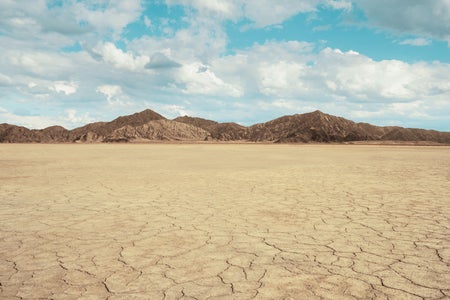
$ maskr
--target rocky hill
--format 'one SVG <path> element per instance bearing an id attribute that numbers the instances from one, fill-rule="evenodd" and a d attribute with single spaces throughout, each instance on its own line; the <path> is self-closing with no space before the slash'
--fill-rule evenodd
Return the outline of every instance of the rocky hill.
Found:
<path id="1" fill-rule="evenodd" d="M 140 141 L 201 141 L 208 140 L 210 136 L 210 133 L 198 127 L 187 124 L 177 122 L 163 119 L 151 121 L 139 126 L 135 126 L 127 125 L 115 130 L 104 138 L 104 142 L 117 142 Z"/>
<path id="2" fill-rule="evenodd" d="M 0 124 L 0 142 L 7 143 L 54 143 L 67 142 L 69 139 L 69 131 L 61 126 L 52 126 L 44 129 L 38 130 L 31 130 L 25 127 L 6 124 Z"/>
<path id="3" fill-rule="evenodd" d="M 303 114 L 298 114 L 290 116 L 284 116 L 268 122 L 254 125 L 249 128 L 250 132 L 249 140 L 254 141 L 292 142 L 336 142 L 355 141 L 376 140 L 383 136 L 383 129 L 372 125 L 367 126 L 358 124 L 354 122 L 343 118 L 325 114 L 319 111 Z"/>
<path id="4" fill-rule="evenodd" d="M 181 117 L 178 117 L 173 120 L 175 121 L 199 127 L 207 131 L 211 134 L 211 138 L 215 140 L 224 141 L 231 141 L 246 140 L 248 137 L 248 128 L 244 126 L 232 122 L 224 123 L 219 123 L 215 121 L 200 118 L 185 116 Z"/>
<path id="5" fill-rule="evenodd" d="M 69 141 L 93 142 L 102 142 L 106 137 L 110 135 L 116 130 L 125 126 L 137 127 L 145 124 L 151 121 L 158 120 L 165 120 L 166 118 L 159 114 L 149 109 L 148 109 L 141 112 L 126 116 L 122 116 L 117 118 L 110 122 L 102 122 L 92 123 L 79 128 L 77 128 L 71 131 Z"/>
<path id="6" fill-rule="evenodd" d="M 215 121 L 187 116 L 179 117 L 173 120 L 169 120 L 154 111 L 148 109 L 132 115 L 119 117 L 110 122 L 96 122 L 71 130 L 58 126 L 54 126 L 39 130 L 31 130 L 24 127 L 7 124 L 0 124 L 0 142 L 7 143 L 28 143 L 121 142 L 170 141 L 237 141 L 282 143 L 335 142 L 354 142 L 358 141 L 369 142 L 377 141 L 382 142 L 422 142 L 450 144 L 450 132 L 440 132 L 432 130 L 415 129 L 390 126 L 384 127 L 376 126 L 366 123 L 358 123 L 342 118 L 316 111 L 309 113 L 285 116 L 263 123 L 257 124 L 247 127 L 234 123 L 219 123 Z"/>

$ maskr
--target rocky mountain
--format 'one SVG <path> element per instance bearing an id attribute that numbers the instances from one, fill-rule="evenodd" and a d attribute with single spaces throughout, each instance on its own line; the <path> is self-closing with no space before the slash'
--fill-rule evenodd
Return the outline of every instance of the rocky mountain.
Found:
<path id="1" fill-rule="evenodd" d="M 412 142 L 421 141 L 443 143 L 450 143 L 450 132 L 441 132 L 429 130 L 406 128 L 389 126 L 385 127 L 376 126 L 365 123 L 356 123 L 347 119 L 326 114 L 320 111 L 314 111 L 314 112 L 289 116 L 284 116 L 268 122 L 254 125 L 249 128 L 249 134 L 248 139 L 255 142 L 262 141 L 269 141 L 278 143 L 317 142 L 343 142 L 366 141 L 401 141 Z"/>
<path id="2" fill-rule="evenodd" d="M 71 131 L 69 140 L 73 141 L 88 142 L 102 142 L 105 138 L 111 134 L 116 130 L 122 127 L 127 126 L 135 127 L 143 125 L 151 121 L 158 120 L 165 120 L 166 118 L 159 114 L 149 109 L 148 109 L 141 112 L 126 116 L 122 116 L 117 118 L 110 122 L 98 122 L 89 124 Z"/>
<path id="3" fill-rule="evenodd" d="M 61 126 L 54 126 L 39 130 L 31 130 L 24 127 L 6 124 L 0 124 L 0 142 L 7 143 L 32 143 L 113 142 L 178 141 L 239 141 L 285 143 L 332 142 L 352 142 L 357 141 L 370 142 L 374 141 L 385 142 L 422 142 L 450 144 L 450 132 L 440 132 L 432 130 L 415 129 L 392 126 L 382 127 L 364 123 L 358 123 L 342 118 L 316 111 L 309 113 L 285 116 L 263 123 L 257 124 L 247 127 L 234 123 L 219 123 L 215 121 L 187 116 L 179 117 L 173 120 L 169 120 L 154 111 L 148 109 L 132 115 L 119 117 L 110 122 L 98 122 L 89 124 L 69 131 Z"/>
<path id="4" fill-rule="evenodd" d="M 231 141 L 246 140 L 248 137 L 248 128 L 244 126 L 232 122 L 224 123 L 219 123 L 215 121 L 200 118 L 185 116 L 181 117 L 178 117 L 173 120 L 175 121 L 199 127 L 209 132 L 213 140 L 226 141 Z"/>
<path id="5" fill-rule="evenodd" d="M 202 128 L 191 125 L 164 119 L 151 121 L 139 126 L 135 126 L 127 125 L 115 130 L 104 138 L 104 142 L 117 142 L 140 141 L 202 141 L 209 139 L 210 133 Z"/>
<path id="6" fill-rule="evenodd" d="M 351 141 L 372 140 L 377 139 L 383 135 L 381 128 L 380 130 L 375 126 L 370 125 L 368 126 L 360 125 L 352 121 L 343 118 L 325 114 L 319 111 L 303 114 L 298 114 L 290 116 L 284 116 L 268 122 L 254 125 L 249 128 L 250 134 L 249 139 L 252 141 L 270 141 L 282 143 L 285 142 L 340 142 Z"/>
<path id="7" fill-rule="evenodd" d="M 195 117 L 185 116 L 181 116 L 174 119 L 173 120 L 177 122 L 188 124 L 198 127 L 199 127 L 205 130 L 208 130 L 209 127 L 219 124 L 218 122 L 201 118 Z"/>
<path id="8" fill-rule="evenodd" d="M 69 137 L 69 131 L 61 126 L 52 126 L 44 129 L 38 130 L 31 130 L 25 127 L 6 124 L 0 124 L 0 142 L 7 143 L 44 143 L 63 142 L 67 142 Z"/>

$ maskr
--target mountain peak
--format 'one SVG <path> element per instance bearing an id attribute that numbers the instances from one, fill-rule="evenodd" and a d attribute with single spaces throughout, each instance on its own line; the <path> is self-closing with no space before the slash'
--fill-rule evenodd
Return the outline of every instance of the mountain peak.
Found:
<path id="1" fill-rule="evenodd" d="M 146 110 L 132 114 L 132 115 L 123 116 L 119 117 L 112 121 L 108 123 L 107 122 L 107 126 L 112 127 L 114 127 L 114 129 L 127 125 L 134 126 L 139 126 L 144 124 L 150 121 L 166 119 L 166 118 L 150 109 L 146 109 Z"/>
<path id="2" fill-rule="evenodd" d="M 312 112 L 309 114 L 323 115 L 325 115 L 325 113 L 323 113 L 323 112 L 319 110 L 316 110 Z"/>

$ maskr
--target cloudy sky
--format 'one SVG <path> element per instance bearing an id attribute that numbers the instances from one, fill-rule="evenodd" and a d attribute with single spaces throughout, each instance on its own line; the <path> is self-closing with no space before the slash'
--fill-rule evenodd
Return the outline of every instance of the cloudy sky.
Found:
<path id="1" fill-rule="evenodd" d="M 282 115 L 309 112 L 317 109 L 357 121 L 365 121 L 379 125 L 395 125 L 450 131 L 450 0 L 156 0 L 0 0 L 0 121 L 35 128 L 42 128 L 56 124 L 72 128 L 94 121 L 107 121 L 119 116 L 150 108 L 170 118 L 180 115 L 188 115 L 223 121 L 234 121 L 246 125 L 263 122 Z"/>

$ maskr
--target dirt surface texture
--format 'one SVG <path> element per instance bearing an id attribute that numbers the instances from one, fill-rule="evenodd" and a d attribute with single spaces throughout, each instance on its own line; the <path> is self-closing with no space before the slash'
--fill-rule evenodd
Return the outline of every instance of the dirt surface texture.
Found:
<path id="1" fill-rule="evenodd" d="M 60 145 L 0 144 L 0 299 L 331 299 L 450 299 L 450 147 L 439 147 L 332 145 L 292 145 L 156 144 L 152 145 L 100 144 Z"/>

